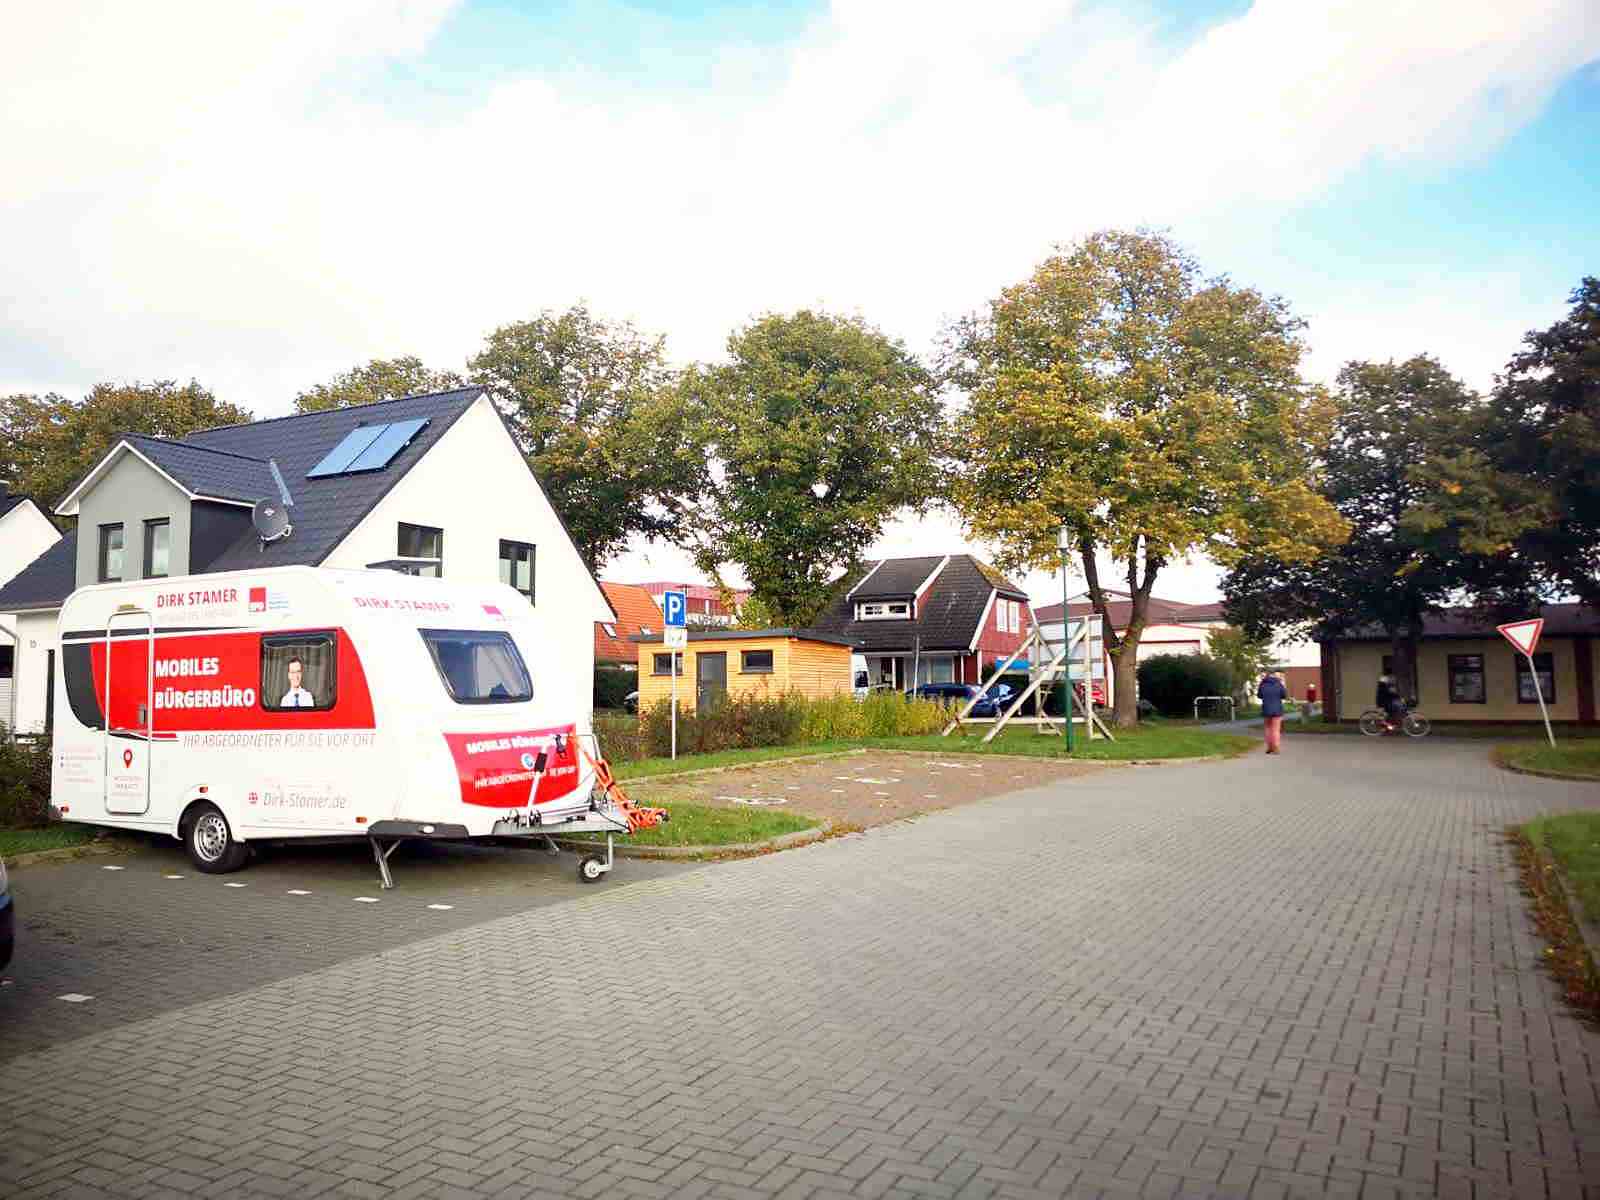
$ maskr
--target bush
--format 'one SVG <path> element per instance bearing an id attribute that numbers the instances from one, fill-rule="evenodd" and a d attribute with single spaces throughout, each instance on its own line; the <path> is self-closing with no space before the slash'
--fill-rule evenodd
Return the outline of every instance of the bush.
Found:
<path id="1" fill-rule="evenodd" d="M 1140 699 L 1150 701 L 1160 713 L 1167 716 L 1192 716 L 1194 700 L 1201 695 L 1231 695 L 1231 672 L 1226 665 L 1206 655 L 1158 655 L 1139 662 L 1137 672 Z"/>
<path id="2" fill-rule="evenodd" d="M 638 689 L 637 672 L 615 667 L 596 666 L 594 673 L 593 703 L 596 710 L 621 710 L 624 706 L 623 701 L 627 694 Z"/>
<path id="3" fill-rule="evenodd" d="M 47 741 L 21 742 L 13 740 L 4 728 L 0 726 L 0 826 L 25 827 L 42 825 L 48 823 L 51 777 L 51 750 Z"/>
<path id="4" fill-rule="evenodd" d="M 909 700 L 895 692 L 879 692 L 860 702 L 848 693 L 813 700 L 792 693 L 775 697 L 734 697 L 704 711 L 679 711 L 676 746 L 680 755 L 875 737 L 894 737 L 939 732 L 948 718 L 947 710 L 931 700 Z M 660 701 L 634 718 L 596 714 L 595 729 L 606 757 L 616 762 L 668 755 L 671 745 L 671 701 Z"/>

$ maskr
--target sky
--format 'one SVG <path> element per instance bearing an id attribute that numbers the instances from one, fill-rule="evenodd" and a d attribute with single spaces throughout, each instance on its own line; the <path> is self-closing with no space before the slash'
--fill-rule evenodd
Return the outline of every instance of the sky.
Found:
<path id="1" fill-rule="evenodd" d="M 1286 298 L 1307 323 L 1308 374 L 1329 381 L 1344 360 L 1433 354 L 1476 387 L 1487 386 L 1527 330 L 1556 320 L 1581 276 L 1600 271 L 1600 7 L 1591 0 L 1135 0 L 1125 3 L 910 0 L 545 0 L 166 0 L 152 4 L 62 0 L 11 12 L 0 54 L 0 391 L 83 392 L 98 380 L 194 379 L 265 417 L 283 413 L 297 392 L 370 358 L 410 354 L 458 370 L 493 327 L 579 302 L 663 336 L 675 362 L 716 360 L 730 333 L 757 314 L 809 306 L 860 315 L 923 354 L 946 324 L 1025 276 L 1052 248 L 1098 228 L 1159 227 L 1188 247 L 1208 271 Z M 976 548 L 950 513 L 896 520 L 874 552 L 924 555 Z M 670 547 L 638 545 L 604 571 L 619 580 L 683 576 L 688 562 Z M 1156 591 L 1177 600 L 1213 599 L 1219 572 L 1204 562 L 1168 568 Z M 1059 576 L 1023 580 L 1041 602 L 1060 596 Z"/>

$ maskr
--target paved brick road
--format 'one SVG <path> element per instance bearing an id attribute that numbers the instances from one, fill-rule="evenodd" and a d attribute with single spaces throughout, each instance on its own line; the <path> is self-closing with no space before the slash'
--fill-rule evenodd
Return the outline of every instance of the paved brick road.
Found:
<path id="1" fill-rule="evenodd" d="M 1565 1013 L 1545 976 L 1496 829 L 1537 809 L 1600 803 L 1600 790 L 1493 773 L 1478 746 L 1291 739 L 1286 756 L 1203 766 L 1108 771 L 789 853 L 613 886 L 77 1037 L 0 1065 L 0 1194 L 283 1196 L 1044 1196 L 1114 1194 L 1600 1195 L 1600 1038 Z"/>

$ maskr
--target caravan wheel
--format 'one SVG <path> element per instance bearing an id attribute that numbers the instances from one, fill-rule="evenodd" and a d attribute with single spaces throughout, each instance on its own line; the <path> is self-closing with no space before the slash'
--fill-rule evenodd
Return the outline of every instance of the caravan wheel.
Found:
<path id="1" fill-rule="evenodd" d="M 232 837 L 231 830 L 224 815 L 213 805 L 206 803 L 196 807 L 191 816 L 185 834 L 185 845 L 191 860 L 197 869 L 204 873 L 228 873 L 239 869 L 246 860 L 247 848 Z"/>
<path id="2" fill-rule="evenodd" d="M 594 883 L 599 881 L 607 871 L 605 860 L 599 856 L 589 855 L 580 859 L 578 866 L 578 877 L 580 882 L 587 883 Z"/>

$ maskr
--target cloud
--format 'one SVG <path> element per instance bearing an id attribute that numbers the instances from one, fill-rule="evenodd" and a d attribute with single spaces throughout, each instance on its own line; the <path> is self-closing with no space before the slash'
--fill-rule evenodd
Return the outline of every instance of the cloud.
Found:
<path id="1" fill-rule="evenodd" d="M 492 326 L 578 299 L 666 334 L 680 358 L 716 355 L 728 331 L 755 312 L 815 303 L 862 313 L 920 349 L 947 319 L 1025 273 L 1051 243 L 1102 225 L 1168 224 L 1177 234 L 1272 218 L 1371 162 L 1447 163 L 1482 154 L 1529 119 L 1561 81 L 1600 53 L 1592 0 L 1440 0 L 1411 4 L 1266 0 L 1175 45 L 1154 19 L 1129 19 L 1111 8 L 1036 0 L 987 3 L 979 20 L 966 0 L 836 0 L 793 44 L 708 47 L 714 88 L 644 91 L 584 70 L 503 75 L 444 104 L 402 87 L 391 68 L 423 61 L 454 8 L 450 0 L 64 2 L 27 6 L 9 16 L 0 95 L 0 387 L 81 388 L 100 378 L 193 376 L 264 413 L 283 411 L 295 391 L 369 356 L 407 353 L 458 366 Z M 1354 297 L 1325 321 L 1357 338 L 1367 306 Z M 1446 308 L 1418 328 L 1439 333 L 1455 325 Z"/>

